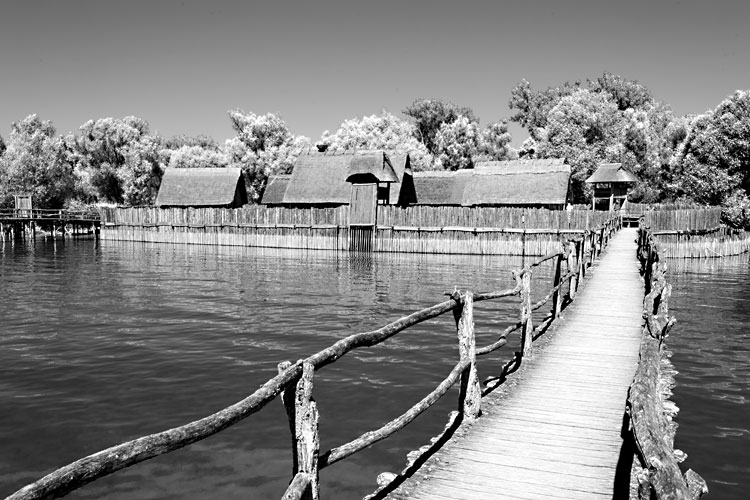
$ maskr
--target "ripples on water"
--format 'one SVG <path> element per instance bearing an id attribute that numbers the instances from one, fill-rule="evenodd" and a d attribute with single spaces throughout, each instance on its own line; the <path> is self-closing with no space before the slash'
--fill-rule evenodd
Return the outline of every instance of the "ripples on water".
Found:
<path id="1" fill-rule="evenodd" d="M 0 342 L 0 497 L 62 465 L 120 442 L 198 419 L 242 399 L 275 373 L 277 362 L 302 358 L 347 335 L 376 328 L 409 313 L 445 300 L 443 293 L 456 287 L 484 291 L 513 287 L 509 271 L 520 266 L 519 258 L 377 254 L 370 258 L 331 253 L 104 242 L 98 247 L 93 241 L 39 242 L 0 244 L 0 303 L 3 309 Z M 71 498 L 280 498 L 291 476 L 290 436 L 282 405 L 273 401 L 264 410 L 220 434 L 176 452 L 118 472 L 71 494 Z M 341 444 L 394 418 L 429 392 L 448 373 L 458 357 L 452 315 L 446 315 L 406 331 L 378 347 L 356 351 L 316 374 L 315 394 L 321 413 L 322 450 Z M 323 471 L 322 488 L 327 498 L 359 498 L 374 489 L 379 472 L 401 470 L 407 452 L 420 446 L 441 430 L 456 402 L 455 391 L 400 434 Z M 491 343 L 495 333 L 517 319 L 515 302 L 478 303 L 475 318 L 480 345 Z M 500 359 L 480 363 L 480 378 L 496 374 L 501 361 L 511 358 L 515 343 L 498 352 Z M 548 268 L 536 279 L 549 282 Z"/>
<path id="2" fill-rule="evenodd" d="M 750 317 L 750 266 L 746 255 L 741 257 L 706 260 L 668 260 L 673 291 L 670 307 L 678 322 L 673 331 L 669 345 L 674 354 L 672 360 L 679 373 L 673 401 L 681 408 L 678 418 L 679 425 L 675 445 L 690 456 L 684 465 L 694 469 L 708 481 L 711 498 L 730 500 L 745 500 L 750 492 L 750 333 L 747 328 Z"/>

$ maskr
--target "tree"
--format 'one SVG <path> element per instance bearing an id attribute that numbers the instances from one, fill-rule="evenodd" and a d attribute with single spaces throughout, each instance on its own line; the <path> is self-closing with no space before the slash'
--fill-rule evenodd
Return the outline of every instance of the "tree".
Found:
<path id="1" fill-rule="evenodd" d="M 56 135 L 56 130 L 50 121 L 43 121 L 36 115 L 31 115 L 20 121 L 12 124 L 7 148 L 0 158 L 0 204 L 12 207 L 14 194 L 31 193 L 34 206 L 42 208 L 61 208 L 65 202 L 73 193 L 75 183 L 72 167 L 65 161 L 64 146 L 61 138 Z"/>
<path id="2" fill-rule="evenodd" d="M 81 195 L 89 201 L 102 201 L 135 205 L 151 204 L 156 196 L 163 172 L 159 162 L 159 153 L 162 148 L 160 138 L 149 134 L 148 123 L 140 118 L 130 116 L 123 119 L 107 118 L 90 120 L 81 126 L 77 135 L 69 135 L 66 139 L 70 160 L 74 164 Z"/>
<path id="3" fill-rule="evenodd" d="M 245 177 L 249 200 L 256 202 L 260 199 L 269 175 L 285 173 L 290 173 L 297 158 L 301 151 L 310 147 L 310 141 L 307 137 L 293 135 L 281 118 L 274 114 L 258 115 L 237 110 L 231 110 L 229 116 L 237 136 L 225 142 L 224 151 L 228 159 L 228 164 L 240 167 Z"/>
<path id="4" fill-rule="evenodd" d="M 162 149 L 160 153 L 162 158 L 161 163 L 166 168 L 223 168 L 228 166 L 229 160 L 227 156 L 223 151 L 208 148 L 197 145 L 185 145 L 175 149 Z"/>
<path id="5" fill-rule="evenodd" d="M 7 148 L 7 147 L 4 140 L 3 139 L 1 135 L 0 137 L 0 157 L 1 157 Z"/>
<path id="6" fill-rule="evenodd" d="M 459 107 L 449 102 L 437 99 L 417 99 L 412 104 L 402 111 L 406 115 L 414 119 L 417 133 L 417 137 L 426 147 L 429 152 L 434 155 L 438 154 L 436 141 L 436 137 L 440 129 L 443 124 L 449 125 L 456 121 L 459 117 L 464 116 L 469 122 L 476 123 L 479 121 L 474 115 L 472 109 L 465 107 Z"/>
<path id="7" fill-rule="evenodd" d="M 641 109 L 654 103 L 654 99 L 648 89 L 634 80 L 629 80 L 619 75 L 606 72 L 595 80 L 588 80 L 588 87 L 592 92 L 601 93 L 606 93 L 615 103 L 620 111 L 624 111 L 628 109 Z"/>
<path id="8" fill-rule="evenodd" d="M 425 145 L 416 138 L 416 126 L 384 110 L 379 116 L 375 114 L 358 119 L 356 118 L 345 120 L 334 134 L 330 134 L 326 130 L 317 144 L 323 145 L 330 150 L 368 149 L 377 150 L 391 150 L 401 153 L 409 153 L 412 168 L 417 171 L 422 170 L 428 170 L 434 168 L 434 156 L 430 154 Z"/>
<path id="9" fill-rule="evenodd" d="M 571 83 L 567 82 L 558 87 L 550 87 L 544 90 L 532 90 L 530 83 L 524 79 L 511 90 L 511 97 L 508 104 L 511 111 L 515 110 L 515 114 L 511 116 L 510 120 L 518 123 L 525 128 L 533 139 L 537 140 L 543 129 L 547 127 L 549 112 L 559 103 L 561 99 L 574 93 L 582 88 L 579 81 Z"/>
<path id="10" fill-rule="evenodd" d="M 616 161 L 620 158 L 623 151 L 620 139 L 623 128 L 623 121 L 614 103 L 606 96 L 583 89 L 561 99 L 549 113 L 547 126 L 539 136 L 536 155 L 541 158 L 564 158 L 571 167 L 571 192 L 574 203 L 585 203 L 589 197 L 589 189 L 584 182 L 594 171 L 600 163 Z"/>
<path id="11" fill-rule="evenodd" d="M 477 123 L 464 116 L 461 116 L 451 123 L 442 123 L 435 137 L 435 147 L 439 164 L 446 170 L 454 170 L 470 168 L 474 167 L 473 158 L 476 154 L 481 140 L 481 133 Z"/>
<path id="12" fill-rule="evenodd" d="M 507 121 L 503 121 L 489 124 L 486 128 L 482 130 L 478 146 L 477 155 L 473 161 L 495 161 L 515 159 L 519 156 L 517 153 L 510 145 L 512 138 L 508 130 L 508 126 Z"/>

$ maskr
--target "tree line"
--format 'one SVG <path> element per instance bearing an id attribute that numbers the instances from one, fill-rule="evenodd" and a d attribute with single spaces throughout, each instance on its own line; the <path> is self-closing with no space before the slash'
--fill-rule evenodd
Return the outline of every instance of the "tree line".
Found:
<path id="1" fill-rule="evenodd" d="M 472 110 L 441 99 L 417 99 L 397 116 L 389 112 L 345 120 L 333 134 L 326 130 L 317 142 L 292 133 L 278 114 L 260 115 L 232 109 L 227 116 L 236 135 L 222 144 L 207 136 L 178 136 L 166 138 L 150 131 L 147 121 L 136 117 L 95 119 L 84 123 L 74 134 L 58 135 L 52 123 L 33 114 L 12 125 L 7 141 L 0 137 L 0 206 L 12 206 L 14 193 L 32 193 L 35 205 L 44 208 L 77 207 L 101 202 L 132 206 L 153 204 L 165 168 L 238 167 L 243 171 L 250 200 L 259 201 L 269 176 L 280 173 L 290 173 L 299 154 L 316 146 L 331 149 L 386 149 L 410 153 L 414 170 L 453 170 L 471 168 L 479 161 L 524 158 L 564 158 L 572 168 L 571 189 L 573 203 L 587 203 L 591 192 L 584 182 L 600 163 L 621 163 L 639 179 L 630 199 L 637 202 L 722 205 L 726 222 L 736 227 L 750 227 L 750 91 L 738 91 L 704 114 L 678 116 L 641 84 L 607 72 L 598 78 L 535 90 L 525 79 L 512 89 L 508 104 L 511 114 L 509 120 L 520 124 L 530 135 L 518 149 L 511 147 L 507 121 L 501 120 L 482 126 Z"/>

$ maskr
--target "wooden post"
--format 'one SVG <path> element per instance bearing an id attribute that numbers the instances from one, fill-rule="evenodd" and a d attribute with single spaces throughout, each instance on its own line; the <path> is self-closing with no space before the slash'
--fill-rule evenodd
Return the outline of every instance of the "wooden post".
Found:
<path id="1" fill-rule="evenodd" d="M 469 365 L 461 376 L 461 386 L 459 400 L 459 411 L 463 413 L 464 418 L 475 419 L 481 415 L 481 391 L 476 366 L 476 348 L 473 315 L 473 295 L 469 290 L 463 293 L 455 292 L 452 297 L 461 305 L 453 311 L 456 322 L 460 360 L 462 361 L 469 360 Z"/>
<path id="2" fill-rule="evenodd" d="M 585 276 L 585 265 L 583 261 L 584 259 L 584 252 L 585 240 L 575 241 L 576 262 L 577 270 L 577 276 L 576 287 L 578 287 L 582 282 Z"/>
<path id="3" fill-rule="evenodd" d="M 520 317 L 520 321 L 522 324 L 521 349 L 522 348 L 522 357 L 530 356 L 532 347 L 533 323 L 531 315 L 531 268 L 526 268 L 522 270 L 522 276 L 516 275 L 516 281 L 520 283 L 521 287 L 520 298 L 521 296 Z"/>
<path id="4" fill-rule="evenodd" d="M 553 283 L 553 287 L 561 286 L 553 293 L 553 302 L 552 313 L 553 319 L 557 318 L 560 315 L 562 298 L 561 273 L 562 263 L 564 259 L 564 244 L 562 247 L 562 253 L 559 254 L 555 260 L 555 271 Z"/>
<path id="5" fill-rule="evenodd" d="M 576 269 L 572 261 L 575 255 L 576 249 L 575 242 L 571 241 L 566 255 L 567 271 L 569 272 Z M 572 300 L 575 298 L 578 287 L 578 276 L 577 274 L 570 278 L 569 293 L 570 299 Z"/>
<path id="6" fill-rule="evenodd" d="M 302 498 L 306 500 L 319 500 L 319 485 L 318 460 L 320 443 L 319 438 L 319 416 L 316 404 L 312 397 L 314 366 L 309 363 L 303 363 L 303 372 L 297 383 L 294 392 L 289 388 L 283 391 L 281 397 L 286 409 L 292 435 L 293 457 L 293 479 L 299 473 L 306 474 L 310 480 L 310 484 Z M 289 361 L 278 364 L 278 372 L 282 372 L 292 365 Z"/>

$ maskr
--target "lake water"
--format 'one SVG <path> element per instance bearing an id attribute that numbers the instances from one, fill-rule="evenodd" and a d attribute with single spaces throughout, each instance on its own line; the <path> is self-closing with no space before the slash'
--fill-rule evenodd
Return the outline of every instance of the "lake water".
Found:
<path id="1" fill-rule="evenodd" d="M 346 254 L 130 243 L 41 241 L 0 244 L 0 497 L 73 460 L 114 444 L 200 418 L 240 400 L 276 373 L 277 362 L 302 358 L 349 334 L 375 329 L 397 318 L 444 300 L 444 293 L 456 287 L 482 291 L 511 288 L 510 270 L 522 265 L 519 258 L 378 254 L 368 258 Z M 673 311 L 680 318 L 672 340 L 673 360 L 680 373 L 674 399 L 681 408 L 677 445 L 690 455 L 687 464 L 707 478 L 714 498 L 746 498 L 748 470 L 748 335 L 742 328 L 749 313 L 743 302 L 749 285 L 746 260 L 727 260 L 685 264 L 672 275 L 675 285 Z M 69 498 L 280 498 L 291 476 L 290 432 L 281 403 L 275 403 L 222 433 L 178 451 L 125 469 L 74 492 Z M 447 375 L 457 358 L 454 322 L 450 314 L 408 330 L 380 346 L 355 352 L 316 373 L 314 393 L 321 411 L 321 451 L 343 443 L 394 418 L 424 396 Z M 374 489 L 379 472 L 401 470 L 408 452 L 421 446 L 442 429 L 457 397 L 455 390 L 398 435 L 321 472 L 322 493 L 327 498 L 360 498 Z M 517 319 L 516 300 L 477 304 L 475 318 L 480 346 L 493 342 L 495 333 Z M 480 365 L 480 379 L 495 374 L 518 346 L 514 342 Z M 534 279 L 539 291 L 550 282 L 550 269 L 542 269 Z"/>
<path id="2" fill-rule="evenodd" d="M 0 497 L 66 463 L 114 444 L 201 418 L 239 400 L 276 373 L 278 362 L 307 356 L 352 333 L 372 330 L 407 314 L 442 301 L 454 286 L 483 292 L 513 287 L 510 270 L 521 266 L 520 259 L 381 254 L 369 258 L 332 253 L 103 242 L 41 241 L 3 244 L 0 256 L 2 323 L 0 339 Z M 280 498 L 291 476 L 290 436 L 283 405 L 276 403 L 216 436 L 176 452 L 124 470 L 77 490 L 72 498 Z M 345 442 L 396 417 L 433 389 L 450 371 L 457 359 L 454 319 L 448 314 L 408 330 L 381 346 L 352 353 L 316 374 L 314 393 L 320 408 L 322 451 Z M 322 490 L 328 498 L 360 498 L 375 488 L 378 473 L 403 469 L 408 452 L 423 445 L 444 426 L 458 396 L 454 391 L 399 435 L 322 471 Z M 517 298 L 477 305 L 475 316 L 480 345 L 492 343 L 495 333 L 517 319 Z M 512 358 L 512 344 L 480 366 L 480 376 L 496 375 L 503 361 Z M 536 278 L 540 284 L 550 280 L 548 268 Z"/>

